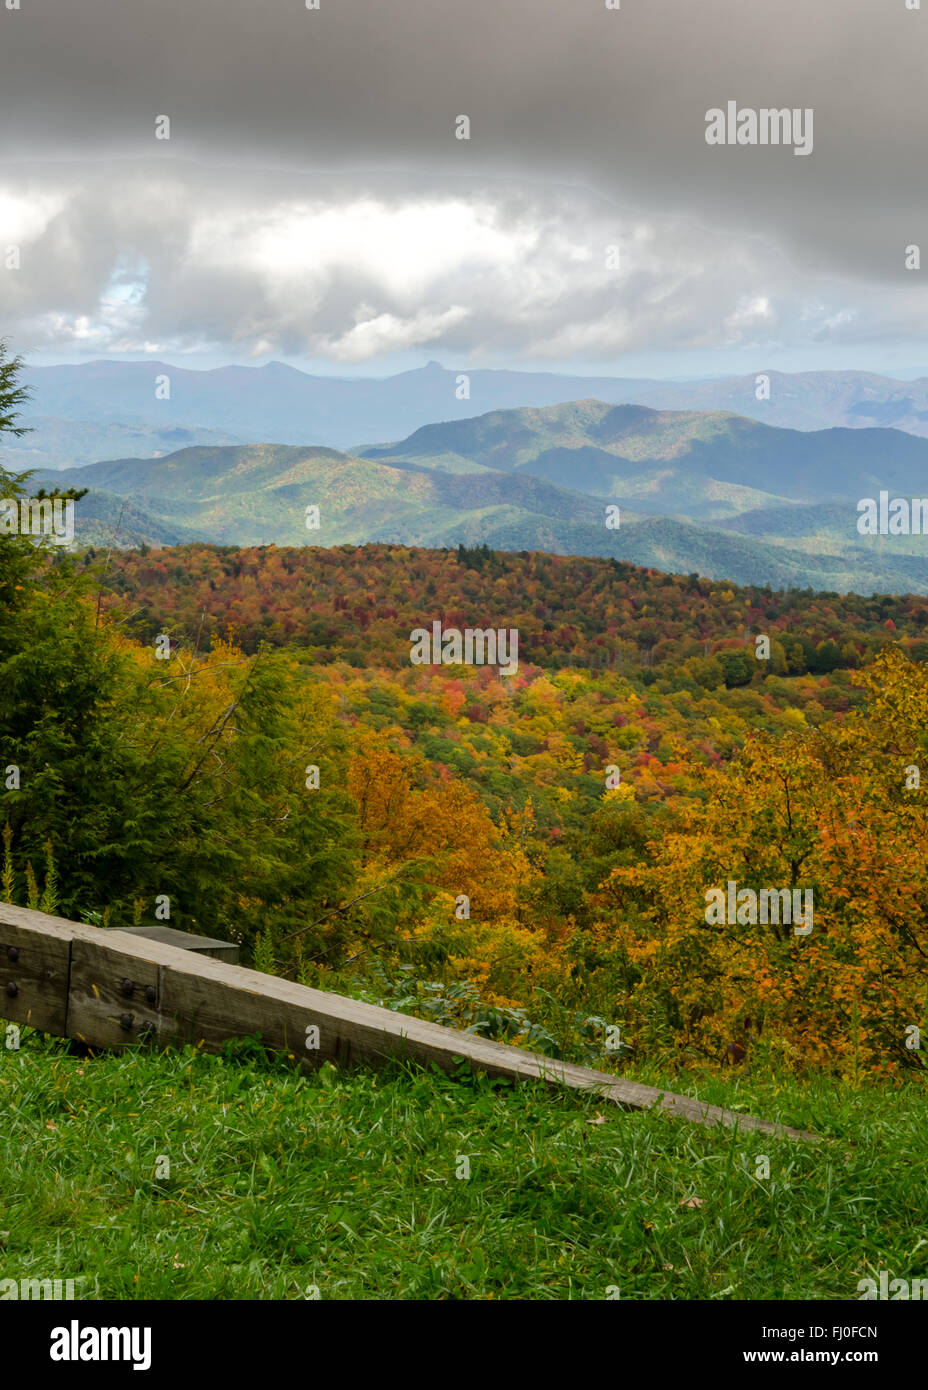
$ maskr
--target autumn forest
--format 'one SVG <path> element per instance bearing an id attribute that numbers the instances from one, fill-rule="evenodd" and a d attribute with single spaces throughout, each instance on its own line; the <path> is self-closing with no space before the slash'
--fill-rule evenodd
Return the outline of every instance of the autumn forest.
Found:
<path id="1" fill-rule="evenodd" d="M 797 1071 L 824 1068 L 848 1079 L 920 1071 L 920 1054 L 908 1041 L 925 1014 L 928 874 L 918 848 L 927 825 L 919 788 L 928 719 L 928 600 L 752 590 L 605 561 L 468 549 L 212 547 L 52 555 L 6 543 L 0 656 L 6 673 L 0 718 L 4 762 L 22 771 L 3 793 L 5 896 L 109 926 L 148 920 L 157 894 L 170 895 L 175 924 L 240 942 L 247 960 L 305 983 L 357 993 L 558 1055 L 614 1067 L 606 1030 L 618 1028 L 623 1056 L 663 1056 L 672 1066 L 725 1065 L 757 1053 Z M 410 629 L 437 619 L 452 627 L 508 625 L 521 633 L 519 669 L 508 677 L 492 666 L 411 666 Z M 808 939 L 783 925 L 707 922 L 706 892 L 727 885 L 813 890 L 816 926 Z"/>

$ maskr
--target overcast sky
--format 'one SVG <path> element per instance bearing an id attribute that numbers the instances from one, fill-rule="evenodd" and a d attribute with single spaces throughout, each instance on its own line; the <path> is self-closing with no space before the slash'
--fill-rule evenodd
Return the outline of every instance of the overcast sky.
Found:
<path id="1" fill-rule="evenodd" d="M 426 362 L 677 376 L 764 368 L 863 367 L 884 371 L 928 365 L 927 1 L 916 11 L 900 0 L 625 0 L 613 11 L 601 0 L 321 0 L 317 11 L 298 0 L 34 0 L 0 0 L 0 332 L 36 363 L 151 354 L 191 366 L 276 359 L 346 375 L 385 372 Z M 705 113 L 734 100 L 740 108 L 791 107 L 813 111 L 813 152 L 802 158 L 790 146 L 708 146 Z M 920 244 L 925 270 L 905 270 L 905 247 Z M 460 115 L 470 117 L 470 141 L 454 138 Z M 160 116 L 170 117 L 170 140 L 154 138 Z M 6 268 L 10 247 L 18 248 L 19 268 Z"/>

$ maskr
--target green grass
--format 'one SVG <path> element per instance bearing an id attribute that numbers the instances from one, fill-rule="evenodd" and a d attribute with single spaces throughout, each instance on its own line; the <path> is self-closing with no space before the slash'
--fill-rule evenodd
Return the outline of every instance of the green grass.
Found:
<path id="1" fill-rule="evenodd" d="M 922 1177 L 927 1126 L 923 1089 L 882 1087 L 853 1091 L 834 1082 L 710 1077 L 673 1085 L 704 1099 L 818 1131 L 825 1142 L 810 1145 L 703 1128 L 656 1114 L 622 1112 L 575 1095 L 404 1068 L 299 1075 L 284 1061 L 267 1061 L 253 1043 L 236 1045 L 223 1057 L 184 1053 L 74 1056 L 67 1044 L 24 1031 L 20 1051 L 0 1051 L 0 1278 L 77 1278 L 84 1299 L 302 1299 L 313 1284 L 324 1299 L 604 1299 L 611 1285 L 626 1299 L 855 1299 L 857 1280 L 882 1268 L 903 1279 L 928 1275 L 928 1194 Z M 757 1154 L 769 1156 L 770 1178 L 754 1177 Z M 459 1154 L 470 1157 L 470 1179 L 455 1177 Z M 170 1177 L 154 1176 L 158 1155 L 170 1158 Z M 638 1070 L 638 1079 L 669 1082 Z"/>

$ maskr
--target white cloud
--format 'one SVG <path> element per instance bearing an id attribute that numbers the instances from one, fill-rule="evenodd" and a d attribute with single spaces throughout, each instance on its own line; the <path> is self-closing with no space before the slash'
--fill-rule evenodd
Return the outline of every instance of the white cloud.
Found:
<path id="1" fill-rule="evenodd" d="M 41 191 L 28 187 L 19 192 L 0 187 L 0 240 L 7 244 L 18 244 L 22 242 L 32 242 L 45 233 L 53 220 L 61 211 L 66 203 L 66 194 L 45 190 Z"/>
<path id="2" fill-rule="evenodd" d="M 325 345 L 328 354 L 336 361 L 347 362 L 362 361 L 395 351 L 427 344 L 440 338 L 446 330 L 460 323 L 468 317 L 470 311 L 462 306 L 452 306 L 441 314 L 422 310 L 411 319 L 401 319 L 392 314 L 380 314 L 360 321 L 351 330 Z"/>
<path id="3" fill-rule="evenodd" d="M 864 342 L 920 334 L 928 306 L 928 292 L 909 279 L 903 289 L 805 278 L 765 239 L 679 215 L 622 209 L 581 190 L 498 181 L 431 185 L 427 194 L 412 176 L 345 176 L 297 193 L 291 175 L 264 175 L 261 187 L 239 185 L 234 170 L 206 170 L 180 164 L 153 169 L 55 166 L 25 182 L 0 172 L 0 245 L 17 235 L 23 245 L 23 269 L 0 274 L 0 309 L 6 334 L 25 351 L 185 354 L 207 350 L 231 357 L 289 355 L 358 363 L 424 346 L 466 360 L 604 361 L 623 353 L 675 349 L 723 350 L 734 345 L 799 349 L 831 336 Z M 608 250 L 618 246 L 620 269 L 610 269 Z"/>

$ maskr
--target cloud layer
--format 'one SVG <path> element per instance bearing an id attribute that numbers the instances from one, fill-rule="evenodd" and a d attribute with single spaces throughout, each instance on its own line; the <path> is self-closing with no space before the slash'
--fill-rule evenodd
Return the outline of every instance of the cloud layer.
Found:
<path id="1" fill-rule="evenodd" d="M 2 330 L 35 351 L 110 353 L 226 351 L 235 356 L 308 355 L 356 365 L 410 349 L 541 361 L 600 360 L 641 350 L 899 343 L 927 338 L 921 273 L 905 270 L 905 247 L 928 237 L 923 169 L 923 70 L 928 47 L 928 13 L 891 0 L 749 0 L 624 0 L 616 11 L 597 0 L 471 0 L 464 6 L 424 0 L 324 0 L 311 12 L 301 0 L 171 0 L 128 6 L 121 0 L 22 0 L 21 11 L 0 10 L 0 257 L 18 247 L 19 267 L 0 271 Z M 705 112 L 732 99 L 744 106 L 814 108 L 814 153 L 797 160 L 789 149 L 706 145 Z M 470 116 L 471 140 L 455 139 L 456 119 Z M 155 140 L 157 117 L 169 116 L 171 140 Z"/>

